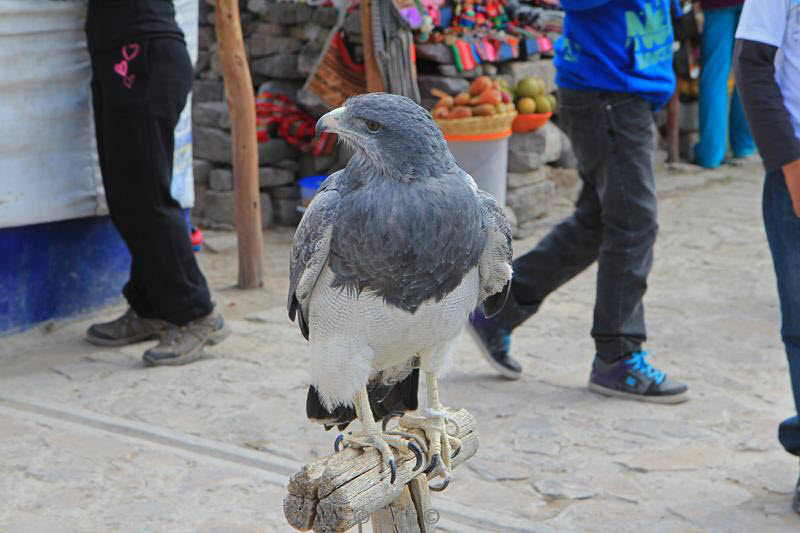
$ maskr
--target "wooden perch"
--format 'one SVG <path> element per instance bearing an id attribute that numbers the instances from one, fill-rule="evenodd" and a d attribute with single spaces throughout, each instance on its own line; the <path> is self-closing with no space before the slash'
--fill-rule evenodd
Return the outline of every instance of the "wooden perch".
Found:
<path id="1" fill-rule="evenodd" d="M 240 20 L 238 0 L 216 0 L 216 28 L 219 44 L 219 55 L 222 68 L 227 102 L 231 119 L 236 229 L 237 233 L 239 266 L 238 287 L 245 289 L 262 287 L 262 266 L 263 248 L 258 169 L 258 152 L 256 128 L 255 99 L 252 82 L 244 46 Z"/>
<path id="2" fill-rule="evenodd" d="M 397 478 L 394 484 L 389 483 L 390 473 L 376 449 L 369 448 L 364 451 L 348 448 L 308 465 L 290 478 L 284 505 L 285 516 L 290 525 L 301 531 L 313 530 L 318 533 L 341 532 L 348 530 L 371 514 L 374 532 L 394 531 L 427 533 L 434 530 L 419 519 L 419 511 L 430 509 L 426 475 L 422 471 L 412 472 L 416 460 L 413 454 L 406 456 L 395 455 L 398 461 Z M 461 440 L 461 450 L 452 460 L 451 467 L 455 468 L 473 456 L 479 447 L 474 418 L 464 409 L 451 413 L 451 417 L 459 426 L 460 431 L 456 436 Z M 394 523 L 395 529 L 387 529 L 380 523 Z M 399 523 L 405 523 L 409 526 L 399 530 Z"/>

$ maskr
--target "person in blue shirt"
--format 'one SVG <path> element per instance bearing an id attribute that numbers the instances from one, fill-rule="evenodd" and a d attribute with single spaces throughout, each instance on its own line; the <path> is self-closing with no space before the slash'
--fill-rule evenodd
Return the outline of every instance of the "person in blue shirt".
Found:
<path id="1" fill-rule="evenodd" d="M 566 13 L 563 38 L 557 43 L 555 61 L 559 94 L 559 123 L 572 141 L 583 186 L 572 215 L 556 226 L 534 249 L 514 261 L 514 275 L 508 303 L 498 316 L 488 319 L 476 310 L 470 322 L 470 330 L 488 361 L 504 376 L 513 379 L 520 377 L 521 367 L 509 354 L 511 331 L 536 312 L 546 296 L 598 260 L 597 290 L 592 333 L 597 348 L 588 388 L 602 394 L 660 403 L 677 403 L 687 399 L 687 385 L 668 379 L 665 373 L 649 365 L 642 347 L 646 334 L 642 300 L 653 259 L 653 247 L 658 229 L 656 195 L 651 159 L 654 146 L 651 112 L 668 102 L 675 88 L 672 60 L 673 37 L 669 0 L 560 0 Z"/>

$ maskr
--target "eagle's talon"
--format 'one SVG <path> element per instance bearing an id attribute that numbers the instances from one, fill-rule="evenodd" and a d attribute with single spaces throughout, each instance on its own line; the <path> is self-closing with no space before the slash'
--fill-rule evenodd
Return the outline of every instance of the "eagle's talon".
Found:
<path id="1" fill-rule="evenodd" d="M 397 476 L 397 465 L 395 460 L 391 458 L 388 462 L 388 464 L 390 468 L 391 473 L 390 480 L 390 484 L 394 484 Z"/>
<path id="2" fill-rule="evenodd" d="M 459 445 L 451 454 L 451 460 L 453 459 L 459 454 L 461 450 L 461 446 Z"/>
<path id="3" fill-rule="evenodd" d="M 430 463 L 424 472 L 427 476 L 428 475 L 435 471 L 441 461 L 441 456 L 437 453 L 432 456 Z"/>
<path id="4" fill-rule="evenodd" d="M 437 485 L 429 484 L 429 488 L 431 491 L 440 492 L 446 489 L 449 485 L 450 481 L 450 477 L 445 477 L 442 482 L 441 485 Z"/>
<path id="5" fill-rule="evenodd" d="M 391 435 L 401 437 L 414 442 L 422 452 L 423 454 L 427 455 L 428 451 L 427 445 L 424 439 L 417 435 L 413 433 L 402 431 L 396 429 L 391 431 L 385 432 L 386 435 Z"/>
<path id="6" fill-rule="evenodd" d="M 453 418 L 447 417 L 445 420 L 445 431 L 448 436 L 455 437 L 461 432 L 461 427 L 459 423 Z M 452 433 L 447 430 L 447 424 L 452 424 L 455 429 Z"/>
<path id="7" fill-rule="evenodd" d="M 408 448 L 415 454 L 416 462 L 415 466 L 412 469 L 413 472 L 416 472 L 421 466 L 423 462 L 423 455 L 421 449 L 412 442 L 408 442 Z"/>
<path id="8" fill-rule="evenodd" d="M 446 437 L 451 451 L 450 454 L 450 459 L 454 458 L 461 450 L 462 445 L 461 440 L 456 437 L 450 436 L 449 435 Z M 454 452 L 451 450 L 457 450 Z"/>
<path id="9" fill-rule="evenodd" d="M 391 420 L 395 418 L 401 418 L 406 414 L 402 411 L 393 411 L 383 417 L 382 424 L 382 431 L 386 432 L 387 427 Z"/>
<path id="10" fill-rule="evenodd" d="M 343 444 L 342 443 L 345 438 L 345 434 L 341 433 L 343 434 L 339 434 L 335 440 L 334 445 L 334 449 L 337 454 L 340 450 L 340 446 Z M 341 449 L 347 448 L 348 446 L 346 443 Z"/>

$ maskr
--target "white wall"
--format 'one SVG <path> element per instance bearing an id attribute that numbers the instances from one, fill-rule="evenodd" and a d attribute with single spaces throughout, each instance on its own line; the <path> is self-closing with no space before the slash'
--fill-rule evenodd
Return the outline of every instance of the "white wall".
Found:
<path id="1" fill-rule="evenodd" d="M 87 0 L 0 0 L 0 228 L 27 225 L 103 214 L 107 213 L 97 158 L 90 98 L 90 64 L 83 30 Z M 194 203 L 192 169 L 190 101 L 184 110 L 177 127 L 172 193 L 185 208 Z M 197 60 L 198 0 L 175 0 L 178 22 L 185 34 L 192 61 Z"/>

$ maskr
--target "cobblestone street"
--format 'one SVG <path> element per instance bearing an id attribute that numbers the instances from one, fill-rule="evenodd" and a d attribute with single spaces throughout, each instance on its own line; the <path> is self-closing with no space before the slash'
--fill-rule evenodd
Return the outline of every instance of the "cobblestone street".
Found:
<path id="1" fill-rule="evenodd" d="M 659 175 L 661 228 L 645 303 L 653 363 L 690 385 L 691 400 L 676 406 L 642 404 L 598 397 L 585 388 L 594 351 L 590 333 L 596 268 L 592 267 L 547 300 L 538 314 L 514 332 L 513 349 L 525 370 L 522 380 L 512 383 L 496 376 L 467 337 L 462 339 L 455 366 L 441 384 L 442 401 L 449 406 L 467 408 L 477 419 L 481 446 L 476 456 L 456 472 L 449 489 L 433 497 L 443 531 L 760 532 L 800 530 L 800 519 L 789 506 L 799 464 L 777 444 L 777 423 L 793 411 L 784 351 L 780 339 L 777 294 L 760 212 L 762 172 L 756 161 L 715 171 Z M 288 531 L 281 506 L 288 476 L 302 465 L 333 451 L 334 434 L 305 419 L 308 358 L 307 343 L 285 314 L 290 227 L 265 232 L 266 278 L 265 289 L 246 293 L 232 287 L 237 271 L 234 235 L 211 231 L 200 261 L 233 334 L 201 361 L 185 367 L 143 369 L 140 355 L 149 343 L 115 349 L 93 347 L 82 339 L 88 324 L 124 311 L 121 306 L 79 321 L 52 324 L 0 340 L 0 532 L 85 531 Z M 565 201 L 531 238 L 514 243 L 518 253 L 528 250 L 568 208 Z"/>

